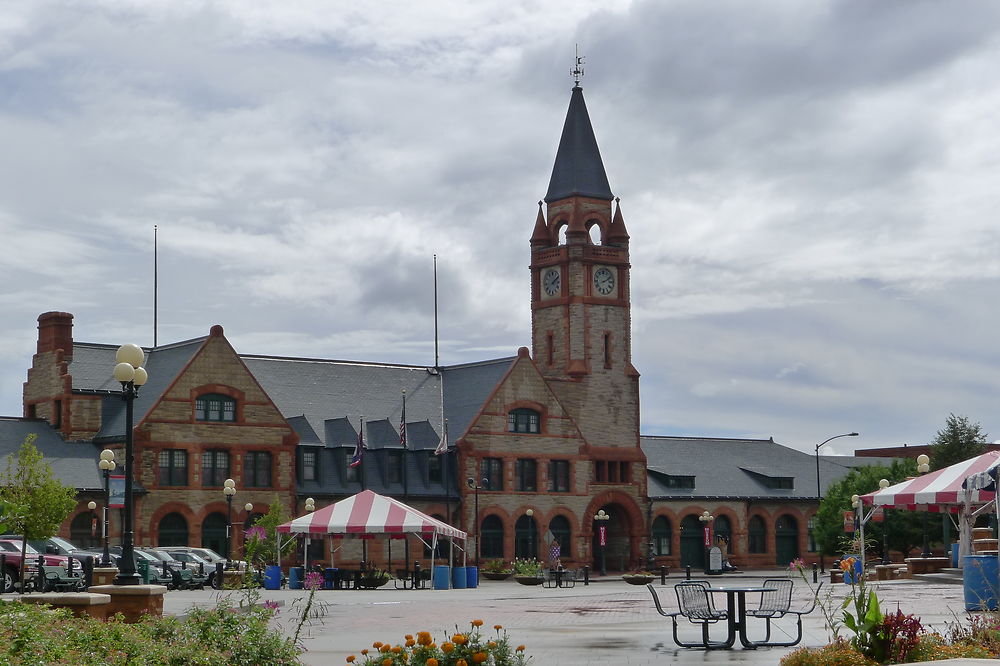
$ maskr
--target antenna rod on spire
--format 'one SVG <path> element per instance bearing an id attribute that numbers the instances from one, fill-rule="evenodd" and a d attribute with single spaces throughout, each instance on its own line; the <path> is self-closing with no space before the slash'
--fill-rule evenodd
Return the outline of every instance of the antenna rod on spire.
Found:
<path id="1" fill-rule="evenodd" d="M 437 259 L 436 254 L 433 257 L 433 278 L 434 300 L 434 369 L 440 369 L 439 358 L 439 339 L 438 316 L 438 295 L 437 272 Z"/>
<path id="2" fill-rule="evenodd" d="M 575 86 L 579 87 L 580 82 L 585 72 L 583 67 L 584 61 L 584 56 L 579 55 L 579 45 L 575 44 L 575 61 L 573 69 L 571 69 L 570 74 L 575 80 Z"/>
<path id="3" fill-rule="evenodd" d="M 154 225 L 154 269 L 153 318 L 154 335 L 153 348 L 158 347 L 158 339 L 157 335 L 158 331 L 158 257 L 157 234 L 157 225 Z"/>

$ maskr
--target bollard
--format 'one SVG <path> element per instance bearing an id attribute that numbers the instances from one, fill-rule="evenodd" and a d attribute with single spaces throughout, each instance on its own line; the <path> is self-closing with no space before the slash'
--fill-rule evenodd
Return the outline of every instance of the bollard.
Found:
<path id="1" fill-rule="evenodd" d="M 74 567 L 74 559 L 71 557 L 68 558 L 67 567 L 68 575 L 71 576 L 73 575 Z"/>
<path id="2" fill-rule="evenodd" d="M 85 584 L 88 588 L 93 585 L 93 580 L 94 558 L 91 557 L 84 560 L 82 564 Z M 70 561 L 72 561 L 71 557 Z"/>
<path id="3" fill-rule="evenodd" d="M 584 586 L 588 586 L 589 584 L 589 566 L 584 566 L 583 569 L 583 576 Z"/>
<path id="4" fill-rule="evenodd" d="M 199 576 L 203 576 L 205 575 L 204 566 L 205 563 L 202 561 L 198 563 Z"/>
<path id="5" fill-rule="evenodd" d="M 813 583 L 817 583 L 818 581 L 818 577 L 817 564 L 813 562 L 812 569 Z"/>
<path id="6" fill-rule="evenodd" d="M 662 565 L 660 568 L 660 579 L 661 585 L 666 585 L 666 578 L 668 574 L 667 567 Z"/>
<path id="7" fill-rule="evenodd" d="M 691 566 L 687 564 L 686 569 L 686 579 L 689 580 L 691 579 Z"/>
<path id="8" fill-rule="evenodd" d="M 224 563 L 221 561 L 216 562 L 216 569 L 213 586 L 219 590 L 224 589 Z"/>
<path id="9" fill-rule="evenodd" d="M 417 589 L 422 586 L 421 571 L 421 566 L 419 560 L 414 563 L 413 575 L 413 579 L 411 585 L 411 589 Z"/>
<path id="10" fill-rule="evenodd" d="M 187 562 L 186 560 L 181 563 L 182 567 L 181 565 L 182 570 L 186 570 L 187 566 Z"/>
<path id="11" fill-rule="evenodd" d="M 825 575 L 826 571 L 825 570 L 824 557 L 822 553 L 820 555 L 820 573 Z"/>

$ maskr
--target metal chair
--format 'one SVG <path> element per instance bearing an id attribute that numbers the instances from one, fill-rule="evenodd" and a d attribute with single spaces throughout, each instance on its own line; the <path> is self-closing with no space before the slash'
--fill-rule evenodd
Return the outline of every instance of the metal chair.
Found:
<path id="1" fill-rule="evenodd" d="M 679 611 L 670 613 L 665 611 L 652 584 L 647 584 L 658 613 L 665 617 L 669 617 L 672 621 L 673 639 L 676 644 L 682 647 L 686 647 L 710 649 L 726 647 L 726 642 L 711 641 L 709 635 L 709 625 L 727 618 L 727 612 L 714 609 L 708 589 L 709 585 L 701 580 L 675 584 L 675 591 L 678 601 Z M 693 623 L 702 625 L 702 643 L 689 643 L 679 640 L 677 616 L 683 616 Z"/>
<path id="2" fill-rule="evenodd" d="M 802 615 L 811 613 L 815 608 L 820 590 L 824 583 L 820 583 L 814 592 L 811 605 L 807 609 L 797 610 L 790 610 L 793 582 L 789 579 L 766 579 L 763 586 L 776 588 L 773 592 L 762 592 L 761 603 L 757 609 L 747 609 L 746 615 L 765 619 L 766 627 L 765 639 L 762 644 L 769 646 L 782 647 L 788 647 L 796 645 L 802 640 Z M 797 622 L 797 634 L 794 640 L 787 642 L 771 642 L 771 621 L 785 616 L 786 615 L 795 615 Z"/>

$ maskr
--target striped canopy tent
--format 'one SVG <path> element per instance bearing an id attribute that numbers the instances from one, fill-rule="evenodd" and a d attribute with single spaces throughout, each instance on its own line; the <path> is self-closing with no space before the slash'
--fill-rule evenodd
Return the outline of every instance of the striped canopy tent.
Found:
<path id="1" fill-rule="evenodd" d="M 442 521 L 427 515 L 395 499 L 380 495 L 370 490 L 366 490 L 279 526 L 277 531 L 285 533 L 336 535 L 394 535 L 419 534 L 428 537 L 441 536 L 464 540 L 466 533 Z"/>
<path id="2" fill-rule="evenodd" d="M 959 567 L 964 556 L 971 553 L 971 528 L 978 514 L 992 509 L 996 500 L 995 485 L 991 488 L 986 481 L 990 471 L 1000 464 L 1000 451 L 989 451 L 983 454 L 865 495 L 860 498 L 863 504 L 894 509 L 957 513 L 960 538 L 959 555 Z"/>

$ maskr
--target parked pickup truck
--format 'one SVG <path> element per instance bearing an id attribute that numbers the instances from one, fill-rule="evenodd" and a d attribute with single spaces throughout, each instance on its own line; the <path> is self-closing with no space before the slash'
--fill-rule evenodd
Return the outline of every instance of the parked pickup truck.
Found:
<path id="1" fill-rule="evenodd" d="M 6 593 L 14 591 L 20 580 L 20 574 L 22 562 L 21 550 L 22 544 L 21 540 L 5 539 L 0 539 L 0 551 L 5 557 L 2 585 L 2 592 Z M 25 579 L 31 578 L 37 573 L 39 553 L 28 544 L 26 551 L 27 565 Z M 46 554 L 42 555 L 45 565 L 58 566 L 67 566 L 69 560 L 66 556 Z"/>

